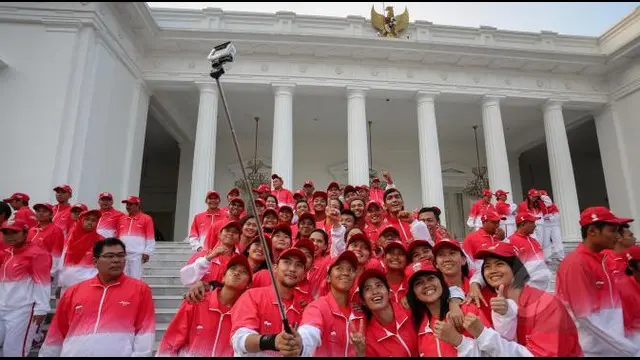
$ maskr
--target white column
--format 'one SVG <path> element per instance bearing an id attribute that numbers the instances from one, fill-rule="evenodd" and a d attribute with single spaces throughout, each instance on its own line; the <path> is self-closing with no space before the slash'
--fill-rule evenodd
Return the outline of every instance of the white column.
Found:
<path id="1" fill-rule="evenodd" d="M 579 206 L 569 145 L 563 115 L 561 102 L 557 101 L 547 101 L 543 106 L 544 125 L 552 187 L 553 200 L 557 205 L 560 211 L 561 219 L 561 229 L 564 242 L 580 242 L 581 238 L 579 222 Z"/>
<path id="2" fill-rule="evenodd" d="M 189 229 L 192 219 L 188 218 L 190 209 L 191 178 L 193 169 L 194 151 L 194 144 L 188 141 L 179 144 L 180 152 L 178 179 L 174 224 L 173 241 L 181 241 L 187 237 Z"/>
<path id="3" fill-rule="evenodd" d="M 216 152 L 218 100 L 218 93 L 217 88 L 212 82 L 203 82 L 201 83 L 196 83 L 200 91 L 200 95 L 195 143 L 194 149 L 189 211 L 189 222 L 198 213 L 206 209 L 205 199 L 207 191 L 214 189 L 215 161 Z"/>
<path id="4" fill-rule="evenodd" d="M 435 98 L 438 93 L 418 91 L 416 95 L 419 144 L 420 172 L 421 176 L 422 200 L 423 206 L 437 206 L 443 211 L 440 217 L 442 225 L 446 225 L 445 216 L 445 207 L 442 176 L 442 171 L 440 155 L 435 108 Z"/>
<path id="5" fill-rule="evenodd" d="M 281 176 L 284 182 L 283 187 L 288 188 L 293 190 L 293 181 L 292 177 L 293 173 L 293 135 L 292 114 L 293 110 L 292 105 L 295 84 L 272 84 L 275 98 L 272 149 L 272 173 Z"/>
<path id="6" fill-rule="evenodd" d="M 353 87 L 347 87 L 348 105 L 348 183 L 354 185 L 369 185 L 369 168 L 366 111 L 366 94 L 367 88 Z"/>
<path id="7" fill-rule="evenodd" d="M 144 82 L 140 82 L 137 87 L 133 100 L 127 134 L 127 149 L 123 166 L 123 181 L 121 190 L 119 194 L 114 193 L 115 199 L 124 199 L 130 195 L 139 195 L 142 167 L 144 147 L 149 106 L 150 94 Z"/>
<path id="8" fill-rule="evenodd" d="M 482 104 L 483 125 L 486 153 L 489 182 L 492 192 L 500 189 L 512 193 L 509 165 L 500 108 L 500 100 L 504 96 L 484 96 Z"/>

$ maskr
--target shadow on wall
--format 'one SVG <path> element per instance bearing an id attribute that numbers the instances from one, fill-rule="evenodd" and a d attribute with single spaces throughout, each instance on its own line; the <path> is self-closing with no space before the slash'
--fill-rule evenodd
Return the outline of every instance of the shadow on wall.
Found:
<path id="1" fill-rule="evenodd" d="M 586 207 L 598 205 L 609 206 L 604 175 L 594 120 L 592 118 L 567 131 L 578 197 L 579 205 L 581 211 Z M 523 198 L 526 198 L 527 191 L 531 188 L 546 189 L 553 199 L 553 195 L 546 143 L 543 143 L 524 152 L 520 155 L 519 160 Z"/>

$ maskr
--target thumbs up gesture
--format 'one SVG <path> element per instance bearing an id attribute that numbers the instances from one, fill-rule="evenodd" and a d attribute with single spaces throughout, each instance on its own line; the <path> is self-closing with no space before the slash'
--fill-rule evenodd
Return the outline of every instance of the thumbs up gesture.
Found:
<path id="1" fill-rule="evenodd" d="M 490 304 L 492 310 L 498 314 L 502 315 L 506 315 L 508 308 L 507 302 L 505 296 L 504 297 L 505 285 L 503 284 L 498 287 L 497 296 L 491 299 Z"/>

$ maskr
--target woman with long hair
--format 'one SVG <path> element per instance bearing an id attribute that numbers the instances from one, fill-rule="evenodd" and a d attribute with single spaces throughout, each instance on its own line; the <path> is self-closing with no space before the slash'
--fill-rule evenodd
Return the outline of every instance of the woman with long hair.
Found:
<path id="1" fill-rule="evenodd" d="M 466 295 L 469 292 L 470 286 L 469 282 L 471 274 L 470 275 L 469 262 L 460 245 L 457 241 L 448 239 L 442 239 L 434 246 L 433 250 L 435 267 L 441 272 L 448 286 L 456 286 L 461 288 Z"/>
<path id="2" fill-rule="evenodd" d="M 247 248 L 256 236 L 258 232 L 258 223 L 255 215 L 247 215 L 240 220 L 241 229 L 240 238 L 237 247 L 238 253 L 243 253 Z"/>
<path id="3" fill-rule="evenodd" d="M 477 256 L 482 260 L 482 276 L 493 295 L 490 300 L 490 308 L 495 330 L 482 325 L 475 316 L 466 316 L 464 325 L 465 329 L 475 337 L 478 348 L 492 357 L 504 356 L 523 357 L 527 356 L 550 357 L 582 357 L 583 353 L 579 342 L 577 329 L 573 320 L 561 301 L 552 294 L 527 285 L 529 275 L 526 268 L 518 258 L 516 248 L 509 243 L 501 242 L 494 246 L 477 252 Z"/>
<path id="4" fill-rule="evenodd" d="M 429 262 L 424 261 L 409 265 L 406 270 L 406 278 L 408 279 L 409 289 L 407 296 L 407 300 L 413 316 L 413 326 L 418 334 L 418 351 L 420 357 L 474 357 L 481 356 L 481 352 L 472 336 L 467 331 L 459 331 L 447 320 L 450 304 L 450 291 L 442 274 Z M 477 317 L 489 327 L 489 322 L 478 308 L 471 304 L 463 304 L 461 309 L 465 316 L 472 314 Z"/>
<path id="5" fill-rule="evenodd" d="M 377 269 L 368 269 L 360 277 L 358 285 L 360 296 L 363 300 L 362 312 L 365 318 L 365 326 L 366 330 L 364 334 L 366 350 L 364 355 L 372 357 L 414 357 L 418 355 L 417 336 L 411 320 L 411 313 L 401 305 L 391 300 L 390 288 L 384 273 Z"/>
<path id="6" fill-rule="evenodd" d="M 259 236 L 255 236 L 248 245 L 242 254 L 247 258 L 251 269 L 251 273 L 254 274 L 263 269 L 267 269 L 266 260 L 266 253 L 263 247 Z M 271 247 L 271 240 L 269 236 L 264 236 L 268 246 Z"/>

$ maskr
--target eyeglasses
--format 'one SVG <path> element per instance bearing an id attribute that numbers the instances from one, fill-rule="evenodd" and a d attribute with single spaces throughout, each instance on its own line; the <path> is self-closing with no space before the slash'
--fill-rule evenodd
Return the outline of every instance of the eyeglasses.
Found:
<path id="1" fill-rule="evenodd" d="M 121 259 L 125 258 L 126 257 L 126 253 L 116 253 L 118 254 L 110 253 L 106 253 L 108 254 L 103 254 L 98 257 L 103 258 L 108 260 L 112 260 L 116 258 Z"/>

